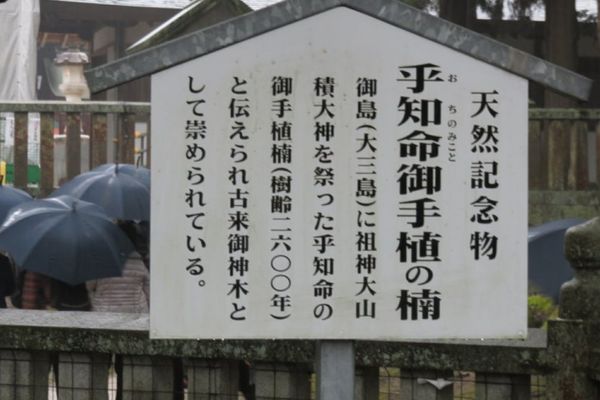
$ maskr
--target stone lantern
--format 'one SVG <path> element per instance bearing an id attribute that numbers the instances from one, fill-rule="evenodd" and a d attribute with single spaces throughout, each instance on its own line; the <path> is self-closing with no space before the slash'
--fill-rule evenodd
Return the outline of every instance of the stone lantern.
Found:
<path id="1" fill-rule="evenodd" d="M 84 65 L 89 63 L 89 59 L 86 53 L 75 49 L 59 53 L 53 62 L 62 69 L 62 82 L 59 86 L 59 89 L 66 98 L 66 102 L 79 102 L 83 99 L 89 99 L 90 93 L 84 74 Z"/>

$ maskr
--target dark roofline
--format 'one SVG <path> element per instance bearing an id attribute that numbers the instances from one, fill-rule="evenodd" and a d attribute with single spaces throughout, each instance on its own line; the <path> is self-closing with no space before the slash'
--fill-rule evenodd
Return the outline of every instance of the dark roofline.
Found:
<path id="1" fill-rule="evenodd" d="M 91 6 L 119 7 L 151 8 L 160 9 L 165 9 L 178 10 L 182 8 L 181 6 L 174 4 L 169 3 L 168 1 L 144 3 L 144 0 L 138 0 L 135 2 L 131 2 L 131 1 L 124 3 L 108 0 L 50 0 L 48 1 L 63 3 L 81 4 Z"/>
<path id="2" fill-rule="evenodd" d="M 127 54 L 131 54 L 167 41 L 176 37 L 182 33 L 192 31 L 186 28 L 189 24 L 201 19 L 203 15 L 209 13 L 214 9 L 221 5 L 227 7 L 233 16 L 245 14 L 253 10 L 241 0 L 199 0 L 192 2 L 186 7 L 151 31 L 126 49 Z M 204 28 L 210 24 L 204 23 L 202 27 L 198 26 L 196 29 Z"/>
<path id="3" fill-rule="evenodd" d="M 85 72 L 92 93 L 96 93 L 162 70 L 289 24 L 339 6 L 345 6 L 388 23 L 525 78 L 539 83 L 557 92 L 583 100 L 588 100 L 593 81 L 583 76 L 482 35 L 411 7 L 397 0 L 288 0 L 248 14 L 244 15 L 150 48 Z"/>

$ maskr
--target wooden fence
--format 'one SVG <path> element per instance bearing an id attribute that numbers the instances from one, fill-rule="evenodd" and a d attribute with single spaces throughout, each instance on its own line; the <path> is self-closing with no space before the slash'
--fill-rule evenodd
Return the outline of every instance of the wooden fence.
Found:
<path id="1" fill-rule="evenodd" d="M 529 118 L 529 186 L 531 190 L 586 190 L 597 188 L 600 173 L 600 110 L 594 109 L 530 109 Z"/>
<path id="2" fill-rule="evenodd" d="M 14 153 L 15 175 L 15 186 L 26 187 L 27 179 L 27 112 L 36 112 L 41 114 L 40 134 L 40 152 L 42 177 L 40 186 L 44 192 L 52 187 L 54 134 L 58 128 L 62 134 L 63 124 L 67 143 L 67 179 L 80 173 L 81 147 L 80 134 L 90 135 L 90 168 L 106 162 L 135 162 L 134 138 L 136 121 L 143 121 L 149 124 L 150 105 L 146 103 L 104 102 L 92 102 L 74 103 L 41 101 L 36 102 L 0 102 L 0 113 L 6 112 L 15 113 L 15 149 Z M 595 188 L 600 174 L 600 125 L 600 109 L 530 109 L 529 136 L 529 178 L 530 190 L 584 190 Z M 118 149 L 113 160 L 107 158 L 108 145 L 115 145 Z M 108 120 L 115 117 L 115 132 L 108 132 Z M 113 144 L 107 138 L 113 138 Z"/>
<path id="3" fill-rule="evenodd" d="M 27 112 L 40 112 L 40 158 L 41 178 L 39 187 L 42 194 L 49 193 L 55 185 L 54 172 L 54 133 L 66 133 L 66 178 L 71 178 L 81 172 L 81 134 L 89 135 L 89 168 L 108 162 L 135 162 L 138 158 L 134 147 L 135 137 L 134 122 L 146 122 L 149 131 L 150 103 L 104 102 L 91 102 L 75 103 L 39 101 L 35 102 L 0 102 L 0 113 L 10 112 L 15 114 L 14 181 L 16 187 L 27 188 L 27 147 L 28 143 Z M 530 109 L 529 136 L 529 185 L 531 190 L 587 190 L 596 188 L 600 173 L 600 110 L 572 109 Z M 110 145 L 115 147 L 114 157 L 108 157 Z M 148 151 L 143 158 L 145 164 L 149 165 L 150 155 Z M 150 148 L 150 136 L 146 135 L 145 150 Z"/>
<path id="4" fill-rule="evenodd" d="M 135 141 L 135 121 L 145 121 L 149 127 L 150 104 L 146 103 L 97 102 L 70 103 L 54 101 L 41 101 L 37 102 L 0 102 L 0 113 L 14 113 L 14 149 L 12 162 L 14 166 L 14 186 L 27 189 L 28 179 L 28 135 L 34 134 L 28 131 L 28 113 L 40 113 L 39 141 L 40 145 L 40 175 L 39 190 L 42 195 L 50 193 L 56 184 L 54 155 L 56 134 L 64 134 L 66 138 L 65 154 L 66 172 L 65 178 L 69 179 L 79 174 L 82 170 L 81 160 L 82 156 L 81 145 L 82 135 L 89 135 L 89 165 L 83 166 L 89 169 L 107 162 L 134 163 L 136 158 Z M 115 146 L 114 156 L 109 160 L 109 146 Z M 112 130 L 108 130 L 110 125 L 114 126 Z M 148 152 L 146 160 L 150 161 Z"/>

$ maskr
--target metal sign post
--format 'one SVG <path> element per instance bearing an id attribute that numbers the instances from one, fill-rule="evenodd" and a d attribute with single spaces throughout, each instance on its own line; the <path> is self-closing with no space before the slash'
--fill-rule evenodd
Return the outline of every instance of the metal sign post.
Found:
<path id="1" fill-rule="evenodd" d="M 316 341 L 316 374 L 317 400 L 354 400 L 354 395 L 355 364 L 354 357 L 354 341 Z"/>

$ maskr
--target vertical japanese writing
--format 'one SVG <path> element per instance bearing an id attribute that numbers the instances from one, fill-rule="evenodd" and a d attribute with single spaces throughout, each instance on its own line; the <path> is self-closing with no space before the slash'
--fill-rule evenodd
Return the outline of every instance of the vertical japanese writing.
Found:
<path id="1" fill-rule="evenodd" d="M 187 254 L 186 272 L 197 278 L 199 287 L 205 286 L 206 282 L 203 277 L 205 267 L 200 255 L 201 249 L 206 248 L 207 243 L 204 234 L 205 201 L 203 184 L 205 180 L 203 172 L 203 162 L 206 157 L 206 145 L 207 127 L 204 108 L 206 102 L 204 95 L 205 85 L 194 81 L 193 76 L 188 76 L 188 94 L 186 102 L 192 115 L 186 120 L 184 132 L 185 136 L 185 157 L 187 161 L 186 180 L 186 189 L 184 195 L 186 218 L 191 227 L 191 234 L 186 234 L 185 239 Z"/>
<path id="2" fill-rule="evenodd" d="M 499 190 L 498 165 L 496 158 L 500 145 L 500 133 L 496 119 L 498 115 L 498 91 L 494 90 L 489 92 L 472 92 L 472 101 L 474 112 L 471 116 L 472 123 L 471 132 L 471 153 L 476 157 L 472 160 L 470 181 L 473 194 L 473 200 L 470 204 L 471 208 L 470 222 L 475 226 L 471 232 L 469 246 L 475 261 L 494 260 L 497 255 L 499 243 L 498 238 L 493 229 L 498 220 L 496 209 L 498 202 L 495 198 L 495 193 Z"/>
<path id="3" fill-rule="evenodd" d="M 230 319 L 234 321 L 244 321 L 247 317 L 247 306 L 246 297 L 250 290 L 248 282 L 248 275 L 251 268 L 248 257 L 251 244 L 249 229 L 251 218 L 248 211 L 249 194 L 248 189 L 250 178 L 247 170 L 249 156 L 247 146 L 251 134 L 248 130 L 246 124 L 251 114 L 251 106 L 248 94 L 248 81 L 240 77 L 234 75 L 233 83 L 230 87 L 230 99 L 228 107 L 228 113 L 231 123 L 228 139 L 229 147 L 229 164 L 228 177 L 229 181 L 227 227 L 228 231 L 227 242 L 228 261 L 227 274 L 228 278 L 227 282 L 228 288 L 227 296 L 231 299 L 231 306 Z"/>
<path id="4" fill-rule="evenodd" d="M 456 132 L 458 125 L 458 121 L 454 118 L 458 111 L 457 106 L 453 105 L 449 105 L 447 109 L 450 116 L 447 125 L 449 129 L 447 136 L 448 144 L 448 162 L 456 162 L 457 156 L 457 144 L 456 146 L 457 136 Z"/>
<path id="5" fill-rule="evenodd" d="M 335 102 L 336 94 L 336 84 L 334 76 L 316 77 L 313 82 L 314 114 L 314 131 L 313 182 L 317 195 L 317 209 L 313 217 L 313 235 L 312 239 L 313 255 L 313 273 L 314 279 L 312 294 L 316 304 L 313 309 L 313 314 L 316 319 L 327 320 L 333 315 L 334 311 L 331 301 L 335 289 L 334 285 L 335 261 L 332 253 L 336 245 L 334 233 L 335 219 L 333 214 L 335 199 L 334 195 L 335 181 L 335 171 L 333 165 L 334 151 L 332 141 L 336 133 L 336 127 L 334 121 L 336 106 Z"/>
<path id="6" fill-rule="evenodd" d="M 443 103 L 439 98 L 427 98 L 426 85 L 443 83 L 441 68 L 437 65 L 427 63 L 418 65 L 400 66 L 397 81 L 403 83 L 397 106 L 398 115 L 398 138 L 399 164 L 396 173 L 398 194 L 400 198 L 397 216 L 404 226 L 409 226 L 398 233 L 396 250 L 400 264 L 405 272 L 406 287 L 399 291 L 396 310 L 399 314 L 401 320 L 436 320 L 440 318 L 441 308 L 441 293 L 426 286 L 433 282 L 435 266 L 442 262 L 440 254 L 442 235 L 429 229 L 426 222 L 442 217 L 438 203 L 438 195 L 442 189 L 442 169 L 440 165 L 440 145 L 441 137 L 431 132 L 442 125 Z"/>
<path id="7" fill-rule="evenodd" d="M 355 194 L 355 199 L 357 206 L 355 251 L 356 249 L 356 259 L 357 289 L 355 293 L 355 318 L 376 318 L 376 310 L 377 304 L 374 299 L 376 294 L 376 281 L 372 277 L 377 264 L 376 229 L 376 205 L 377 191 L 376 178 L 377 132 L 376 122 L 377 118 L 377 107 L 376 100 L 378 79 L 363 77 L 359 77 L 356 81 L 356 87 L 357 101 L 356 105 L 355 156 L 356 169 Z"/>
<path id="8" fill-rule="evenodd" d="M 292 193 L 293 128 L 291 118 L 293 111 L 293 106 L 291 99 L 293 92 L 293 78 L 284 76 L 274 76 L 271 80 L 271 140 L 270 159 L 272 167 L 271 174 L 271 222 L 270 226 L 271 254 L 271 276 L 270 285 L 272 292 L 270 317 L 275 320 L 284 320 L 289 318 L 292 314 L 293 305 L 290 290 L 292 283 L 290 275 L 292 264 L 290 255 L 293 250 L 292 235 L 292 227 L 290 215 L 293 206 Z"/>

